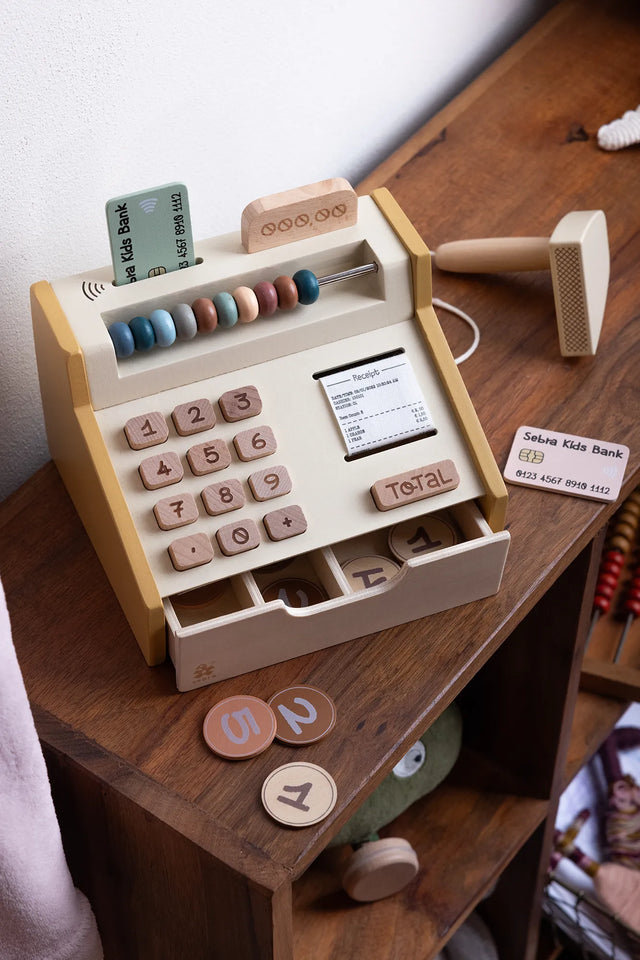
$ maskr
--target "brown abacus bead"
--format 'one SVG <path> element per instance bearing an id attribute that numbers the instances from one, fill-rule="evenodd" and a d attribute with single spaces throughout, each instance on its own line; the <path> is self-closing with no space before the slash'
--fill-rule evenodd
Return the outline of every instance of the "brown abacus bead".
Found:
<path id="1" fill-rule="evenodd" d="M 197 298 L 192 305 L 192 309 L 195 315 L 198 329 L 199 332 L 209 332 L 215 330 L 218 323 L 217 310 L 211 299 L 205 298 Z"/>
<path id="2" fill-rule="evenodd" d="M 254 288 L 254 292 L 258 301 L 259 309 L 259 316 L 264 317 L 273 315 L 276 311 L 278 307 L 278 294 L 274 285 L 267 281 L 260 281 Z"/>
<path id="3" fill-rule="evenodd" d="M 608 547 L 613 548 L 617 548 L 626 554 L 630 548 L 631 544 L 631 540 L 627 537 L 621 535 L 614 535 L 608 542 Z"/>
<path id="4" fill-rule="evenodd" d="M 281 275 L 274 280 L 274 285 L 276 289 L 278 297 L 278 305 L 280 309 L 285 310 L 293 309 L 298 302 L 299 296 L 296 284 L 291 277 L 285 275 Z"/>

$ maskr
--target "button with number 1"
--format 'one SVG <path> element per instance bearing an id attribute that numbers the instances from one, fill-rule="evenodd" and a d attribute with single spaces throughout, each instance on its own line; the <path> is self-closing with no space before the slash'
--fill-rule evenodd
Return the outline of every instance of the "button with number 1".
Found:
<path id="1" fill-rule="evenodd" d="M 264 808 L 271 817 L 281 824 L 294 827 L 304 827 L 320 822 L 328 816 L 335 806 L 337 799 L 337 788 L 335 782 L 329 773 L 320 766 L 306 762 L 293 762 L 277 768 L 264 781 L 261 795 Z"/>

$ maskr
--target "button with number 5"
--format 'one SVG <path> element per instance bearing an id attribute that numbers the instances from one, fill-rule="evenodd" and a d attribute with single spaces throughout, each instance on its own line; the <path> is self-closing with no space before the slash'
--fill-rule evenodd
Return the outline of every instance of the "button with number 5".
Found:
<path id="1" fill-rule="evenodd" d="M 293 762 L 277 768 L 264 781 L 261 795 L 264 808 L 271 817 L 281 824 L 294 827 L 303 827 L 315 824 L 326 818 L 334 808 L 337 800 L 337 788 L 335 782 L 329 773 L 320 766 L 306 762 Z"/>

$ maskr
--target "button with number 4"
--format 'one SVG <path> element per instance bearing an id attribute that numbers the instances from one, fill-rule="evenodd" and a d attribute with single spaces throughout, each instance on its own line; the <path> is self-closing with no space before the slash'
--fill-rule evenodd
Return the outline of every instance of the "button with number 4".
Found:
<path id="1" fill-rule="evenodd" d="M 303 827 L 315 824 L 326 818 L 334 808 L 337 800 L 337 788 L 335 782 L 329 773 L 320 766 L 306 762 L 293 762 L 277 768 L 264 780 L 261 797 L 264 808 L 271 817 L 283 825 L 295 827 Z"/>
<path id="2" fill-rule="evenodd" d="M 325 693 L 317 688 L 305 685 L 290 687 L 280 691 L 269 699 L 268 703 L 276 714 L 277 722 L 276 738 L 282 742 L 294 745 L 306 745 L 320 740 L 332 730 L 336 721 L 336 709 L 333 700 Z"/>

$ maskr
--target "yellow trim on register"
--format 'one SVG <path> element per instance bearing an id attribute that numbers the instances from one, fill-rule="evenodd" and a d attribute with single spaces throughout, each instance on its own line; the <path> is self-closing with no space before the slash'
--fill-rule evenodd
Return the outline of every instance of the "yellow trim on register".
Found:
<path id="1" fill-rule="evenodd" d="M 508 499 L 507 490 L 465 386 L 433 309 L 431 289 L 431 259 L 429 249 L 386 187 L 372 191 L 371 196 L 409 253 L 412 268 L 416 317 L 430 351 L 433 360 L 440 372 L 441 378 L 486 489 L 486 495 L 480 499 L 480 505 L 486 520 L 494 533 L 504 529 Z"/>
<path id="2" fill-rule="evenodd" d="M 164 609 L 93 411 L 83 354 L 50 283 L 42 281 L 31 287 L 32 314 L 38 366 L 50 451 L 125 613 L 147 662 L 152 665 L 162 662 L 167 654 Z"/>

